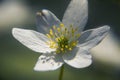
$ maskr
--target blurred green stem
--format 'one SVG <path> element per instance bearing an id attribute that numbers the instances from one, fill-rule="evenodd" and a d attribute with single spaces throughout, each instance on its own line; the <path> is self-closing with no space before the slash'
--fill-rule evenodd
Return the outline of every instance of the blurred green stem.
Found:
<path id="1" fill-rule="evenodd" d="M 63 64 L 60 70 L 59 79 L 60 80 L 62 80 L 63 76 L 64 69 L 64 65 Z"/>

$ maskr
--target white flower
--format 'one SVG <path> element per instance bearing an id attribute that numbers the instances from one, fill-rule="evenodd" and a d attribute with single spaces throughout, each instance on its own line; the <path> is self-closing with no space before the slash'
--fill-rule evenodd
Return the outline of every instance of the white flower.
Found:
<path id="1" fill-rule="evenodd" d="M 61 21 L 51 12 L 47 10 L 42 10 L 42 11 L 37 13 L 37 25 L 39 32 L 34 31 L 32 30 L 28 30 L 16 28 L 13 28 L 12 33 L 15 38 L 24 45 L 36 52 L 43 53 L 39 58 L 34 68 L 34 70 L 39 71 L 44 71 L 55 70 L 62 66 L 65 63 L 75 68 L 83 68 L 89 66 L 91 63 L 92 62 L 91 55 L 89 52 L 89 50 L 98 44 L 107 34 L 110 28 L 109 26 L 105 26 L 94 29 L 92 29 L 85 31 L 82 32 L 83 29 L 87 21 L 88 15 L 88 7 L 87 0 L 72 0 L 67 9 L 63 17 L 62 23 Z"/>

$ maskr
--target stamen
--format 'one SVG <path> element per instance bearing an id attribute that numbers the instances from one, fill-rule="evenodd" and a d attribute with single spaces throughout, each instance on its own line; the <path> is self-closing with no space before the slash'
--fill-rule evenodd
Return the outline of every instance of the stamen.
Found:
<path id="1" fill-rule="evenodd" d="M 51 36 L 53 36 L 53 32 L 51 28 L 50 31 L 51 32 L 49 32 Z"/>
<path id="2" fill-rule="evenodd" d="M 74 42 L 73 41 L 72 46 L 76 46 L 76 44 L 78 43 Z"/>
<path id="3" fill-rule="evenodd" d="M 49 38 L 50 38 L 52 37 L 48 34 L 45 35 Z"/>
<path id="4" fill-rule="evenodd" d="M 60 27 L 64 27 L 64 24 L 62 23 L 61 22 Z"/>
<path id="5" fill-rule="evenodd" d="M 67 51 L 71 51 L 78 43 L 77 39 L 80 37 L 80 34 L 78 33 L 77 32 L 78 29 L 73 27 L 74 26 L 70 25 L 69 28 L 66 28 L 62 22 L 60 25 L 56 27 L 55 24 L 52 28 L 52 29 L 49 30 L 49 34 L 46 34 L 46 36 L 50 39 L 47 43 L 48 46 L 49 44 L 50 48 L 55 48 L 56 49 L 56 53 L 66 53 Z"/>
<path id="6" fill-rule="evenodd" d="M 54 24 L 53 29 L 56 30 L 56 26 Z"/>
<path id="7" fill-rule="evenodd" d="M 72 49 L 73 48 L 69 48 L 70 52 Z"/>
<path id="8" fill-rule="evenodd" d="M 60 32 L 60 28 L 57 28 L 57 31 Z"/>
<path id="9" fill-rule="evenodd" d="M 64 51 L 63 47 L 62 49 L 61 47 L 61 51 Z"/>
<path id="10" fill-rule="evenodd" d="M 68 48 L 68 45 L 66 45 L 65 48 Z"/>

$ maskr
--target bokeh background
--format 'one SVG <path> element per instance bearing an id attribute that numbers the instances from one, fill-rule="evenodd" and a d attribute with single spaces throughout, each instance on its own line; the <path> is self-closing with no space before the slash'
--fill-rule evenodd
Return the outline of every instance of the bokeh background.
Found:
<path id="1" fill-rule="evenodd" d="M 54 71 L 46 72 L 37 72 L 33 70 L 33 68 L 37 60 L 40 55 L 39 53 L 36 53 L 30 50 L 21 44 L 16 40 L 13 37 L 11 33 L 12 28 L 15 27 L 30 29 L 32 29 L 36 30 L 35 20 L 36 14 L 36 12 L 41 10 L 44 9 L 48 9 L 54 13 L 59 19 L 62 19 L 64 12 L 70 1 L 71 0 L 0 0 L 0 80 L 56 80 L 58 79 L 59 71 L 60 69 Z M 93 64 L 90 66 L 86 68 L 80 69 L 76 69 L 71 67 L 65 64 L 65 68 L 63 80 L 120 80 L 120 0 L 88 0 L 89 4 L 89 17 L 88 22 L 85 28 L 86 29 L 88 29 L 98 27 L 103 25 L 107 25 L 111 26 L 111 30 L 108 36 L 97 46 L 91 50 L 91 54 L 93 55 Z"/>

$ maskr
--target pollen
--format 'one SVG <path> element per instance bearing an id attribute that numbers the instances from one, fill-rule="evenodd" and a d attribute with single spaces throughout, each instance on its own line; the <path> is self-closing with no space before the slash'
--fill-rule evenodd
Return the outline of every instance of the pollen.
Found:
<path id="1" fill-rule="evenodd" d="M 68 46 L 68 45 L 66 45 L 65 47 L 67 50 Z"/>
<path id="2" fill-rule="evenodd" d="M 72 49 L 73 48 L 69 48 L 70 52 Z"/>
<path id="3" fill-rule="evenodd" d="M 61 48 L 61 51 L 64 51 L 64 48 Z"/>
<path id="4" fill-rule="evenodd" d="M 53 32 L 51 28 L 49 33 L 52 37 L 53 36 Z"/>
<path id="5" fill-rule="evenodd" d="M 64 24 L 62 23 L 61 22 L 60 27 L 64 27 Z"/>
<path id="6" fill-rule="evenodd" d="M 61 22 L 59 26 L 54 26 L 56 25 L 52 26 L 52 27 L 49 31 L 49 33 L 45 35 L 48 37 L 49 41 L 45 42 L 47 43 L 47 46 L 48 44 L 50 48 L 55 49 L 56 49 L 56 52 L 57 54 L 62 53 L 67 53 L 69 51 L 73 50 L 73 49 L 78 43 L 78 39 L 80 36 L 80 35 L 77 30 L 79 29 L 75 28 L 71 25 L 68 27 L 67 27 L 62 23 Z"/>
<path id="7" fill-rule="evenodd" d="M 60 32 L 60 28 L 57 28 L 57 31 Z"/>

